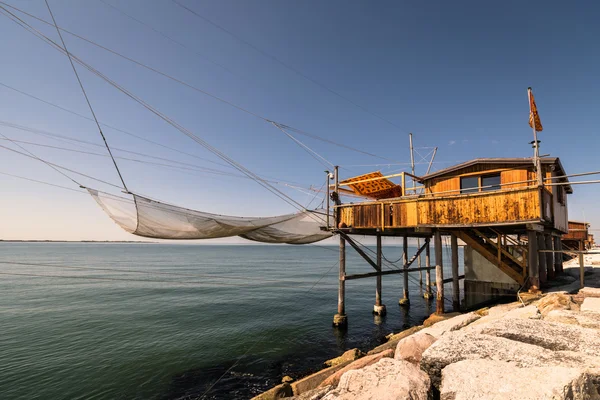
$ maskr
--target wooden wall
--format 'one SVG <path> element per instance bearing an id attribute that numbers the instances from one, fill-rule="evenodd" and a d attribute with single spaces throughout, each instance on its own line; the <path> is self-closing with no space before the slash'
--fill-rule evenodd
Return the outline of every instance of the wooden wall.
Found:
<path id="1" fill-rule="evenodd" d="M 425 182 L 426 193 L 438 193 L 445 196 L 456 194 L 460 194 L 460 178 L 468 176 L 478 176 L 500 172 L 501 178 L 502 189 L 512 189 L 522 187 L 531 186 L 534 182 L 528 183 L 523 181 L 534 180 L 535 176 L 533 169 L 533 165 L 530 167 L 523 166 L 515 169 L 514 165 L 494 164 L 479 164 L 470 167 L 455 171 L 452 175 L 435 178 Z M 504 185 L 512 182 L 524 182 L 511 185 Z M 452 191 L 452 193 L 440 193 Z"/>
<path id="2" fill-rule="evenodd" d="M 562 236 L 562 240 L 583 240 L 581 241 L 587 240 L 588 232 L 586 224 L 581 222 L 568 221 L 568 230 L 569 230 L 568 234 Z"/>
<path id="3" fill-rule="evenodd" d="M 415 227 L 421 225 L 458 225 L 512 223 L 539 220 L 543 217 L 542 208 L 540 202 L 544 197 L 537 188 L 527 188 L 508 191 L 486 192 L 446 197 L 434 197 L 365 204 L 344 205 L 338 208 L 341 222 L 348 227 L 359 228 L 390 228 Z"/>

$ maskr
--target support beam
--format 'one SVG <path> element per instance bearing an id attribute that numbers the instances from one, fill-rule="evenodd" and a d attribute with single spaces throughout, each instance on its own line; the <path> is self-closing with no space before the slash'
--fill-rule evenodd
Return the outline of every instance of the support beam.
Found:
<path id="1" fill-rule="evenodd" d="M 376 277 L 380 275 L 382 276 L 396 274 L 404 274 L 404 269 L 395 269 L 393 270 L 387 270 L 379 272 L 375 272 L 359 274 L 346 275 L 345 278 L 346 281 L 350 280 L 354 280 L 363 278 Z M 412 268 L 408 269 L 408 272 L 416 272 L 420 270 L 428 270 L 424 267 L 422 268 Z M 432 269 L 434 268 L 429 268 Z"/>
<path id="2" fill-rule="evenodd" d="M 382 277 L 381 273 L 382 265 L 382 239 L 381 235 L 376 235 L 377 245 L 377 265 L 378 267 L 377 272 L 379 272 L 376 278 L 376 300 L 373 311 L 374 314 L 382 316 L 386 314 L 386 307 L 382 303 L 381 299 L 382 293 Z"/>
<path id="3" fill-rule="evenodd" d="M 539 291 L 540 287 L 539 270 L 538 257 L 537 236 L 537 232 L 533 230 L 528 230 L 528 261 L 529 273 L 530 291 L 535 292 Z"/>
<path id="4" fill-rule="evenodd" d="M 346 259 L 345 246 L 345 241 L 344 237 L 340 234 L 339 253 L 339 278 L 338 301 L 338 313 L 334 316 L 333 321 L 333 325 L 337 327 L 343 327 L 347 326 L 347 317 L 345 313 L 345 263 Z"/>
<path id="5" fill-rule="evenodd" d="M 436 298 L 436 314 L 444 314 L 444 298 L 443 275 L 443 254 L 441 234 L 439 230 L 436 230 L 435 235 L 435 244 L 434 242 L 435 248 L 436 276 L 436 285 L 437 289 Z"/>
<path id="6" fill-rule="evenodd" d="M 431 287 L 431 275 L 430 270 L 431 266 L 430 247 L 430 238 L 426 238 L 426 254 L 425 258 L 426 270 L 426 286 L 424 294 L 424 298 L 429 300 L 432 296 Z"/>
<path id="7" fill-rule="evenodd" d="M 460 311 L 460 299 L 459 276 L 458 271 L 459 267 L 458 262 L 458 241 L 456 235 L 452 234 L 451 237 L 451 247 L 452 277 L 453 301 L 453 311 Z"/>
<path id="8" fill-rule="evenodd" d="M 553 279 L 555 275 L 554 266 L 554 259 L 555 253 L 546 253 L 546 264 L 547 278 L 548 280 Z M 548 233 L 544 235 L 545 242 L 545 246 L 546 250 L 553 250 L 553 245 L 552 236 Z"/>
<path id="9" fill-rule="evenodd" d="M 563 272 L 563 257 L 562 253 L 555 253 L 555 257 L 554 260 L 555 264 L 554 268 L 555 272 L 555 275 L 560 274 Z M 554 250 L 557 251 L 562 251 L 562 244 L 561 237 L 559 236 L 555 236 L 553 237 L 554 243 Z"/>
<path id="10" fill-rule="evenodd" d="M 545 254 L 540 253 L 538 257 L 539 269 L 540 284 L 544 284 L 547 280 L 547 276 L 546 259 Z M 546 244 L 543 232 L 537 233 L 538 250 L 546 250 Z"/>
<path id="11" fill-rule="evenodd" d="M 360 247 L 352 238 L 345 233 L 341 231 L 337 232 L 339 233 L 340 237 L 345 239 L 356 251 L 365 261 L 367 261 L 377 272 L 378 268 L 377 263 L 372 260 Z"/>
<path id="12" fill-rule="evenodd" d="M 402 255 L 403 263 L 403 268 L 404 272 L 403 277 L 403 296 L 401 300 L 400 298 L 399 304 L 402 306 L 408 306 L 410 305 L 408 285 L 408 265 L 409 267 L 408 260 L 408 238 L 405 234 L 403 237 L 403 251 Z"/>

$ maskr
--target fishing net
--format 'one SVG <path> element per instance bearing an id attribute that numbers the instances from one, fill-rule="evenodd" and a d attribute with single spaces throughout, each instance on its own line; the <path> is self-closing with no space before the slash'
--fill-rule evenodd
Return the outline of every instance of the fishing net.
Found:
<path id="1" fill-rule="evenodd" d="M 133 200 L 108 194 L 91 189 L 87 189 L 95 200 L 114 222 L 126 231 L 139 236 L 162 239 L 206 239 L 238 236 L 255 241 L 269 243 L 305 244 L 316 242 L 330 237 L 332 233 L 320 229 L 326 225 L 326 213 L 322 210 L 306 210 L 298 213 L 272 217 L 239 217 L 214 214 L 192 210 L 160 202 L 133 194 Z"/>

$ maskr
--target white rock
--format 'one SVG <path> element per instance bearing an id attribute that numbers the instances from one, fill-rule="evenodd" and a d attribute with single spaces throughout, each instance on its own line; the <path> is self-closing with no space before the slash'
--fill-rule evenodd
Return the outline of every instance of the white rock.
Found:
<path id="1" fill-rule="evenodd" d="M 600 298 L 590 297 L 586 297 L 581 305 L 581 310 L 582 312 L 587 311 L 591 312 L 600 313 Z"/>
<path id="2" fill-rule="evenodd" d="M 518 319 L 509 319 L 505 318 L 482 326 L 479 333 L 508 339 L 519 342 L 536 345 L 552 351 L 567 351 L 580 352 L 593 356 L 600 357 L 600 336 L 597 331 L 576 325 L 568 325 L 544 320 Z"/>
<path id="3" fill-rule="evenodd" d="M 425 333 L 437 338 L 441 336 L 445 333 L 461 329 L 475 321 L 476 321 L 482 317 L 478 314 L 472 313 L 466 313 L 437 323 L 420 331 L 420 333 Z"/>
<path id="4" fill-rule="evenodd" d="M 509 399 L 532 400 L 560 400 L 596 400 L 600 399 L 598 392 L 593 383 L 593 377 L 583 368 L 570 368 L 558 366 L 520 368 L 515 363 L 486 360 L 465 360 L 446 366 L 442 372 L 442 385 L 440 390 L 441 400 L 494 400 Z"/>
<path id="5" fill-rule="evenodd" d="M 406 361 L 385 358 L 377 363 L 362 369 L 348 371 L 343 375 L 337 388 L 326 395 L 322 400 L 429 400 L 430 381 L 428 376 L 416 366 Z"/>
<path id="6" fill-rule="evenodd" d="M 501 361 L 513 361 L 520 367 L 543 366 L 561 365 L 567 367 L 580 367 L 584 366 L 595 367 L 600 366 L 600 358 L 572 351 L 553 351 L 534 345 L 499 337 L 463 331 L 447 332 L 423 353 L 420 365 L 422 369 L 428 373 L 434 386 L 439 388 L 442 369 L 448 365 L 463 360 L 485 359 Z"/>

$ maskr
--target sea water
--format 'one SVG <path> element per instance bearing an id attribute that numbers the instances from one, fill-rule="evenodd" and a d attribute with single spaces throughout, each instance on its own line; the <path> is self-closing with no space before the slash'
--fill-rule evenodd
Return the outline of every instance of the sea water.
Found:
<path id="1" fill-rule="evenodd" d="M 418 271 L 410 274 L 410 308 L 402 308 L 397 304 L 402 292 L 402 274 L 383 276 L 383 300 L 388 312 L 384 318 L 374 316 L 375 278 L 346 281 L 347 331 L 332 328 L 332 318 L 337 309 L 338 265 L 338 248 L 334 246 L 222 246 L 154 244 L 54 243 L 4 243 L 0 245 L 0 399 L 194 399 L 249 398 L 279 383 L 282 376 L 289 375 L 296 378 L 320 368 L 323 361 L 354 347 L 366 350 L 381 343 L 385 335 L 418 324 L 435 309 L 435 302 L 423 300 Z M 348 246 L 347 273 L 372 272 L 372 268 Z M 384 245 L 384 257 L 392 263 L 401 258 L 401 248 Z M 449 249 L 444 249 L 445 276 L 450 277 Z M 401 261 L 394 264 L 386 263 L 385 269 L 401 268 Z M 417 249 L 411 246 L 409 257 Z"/>

